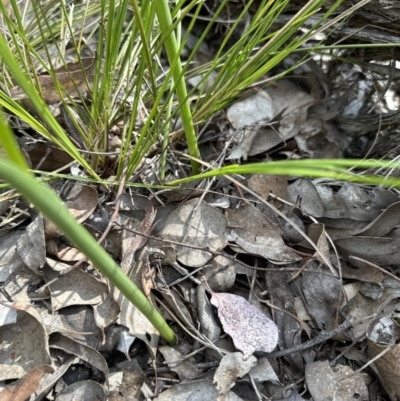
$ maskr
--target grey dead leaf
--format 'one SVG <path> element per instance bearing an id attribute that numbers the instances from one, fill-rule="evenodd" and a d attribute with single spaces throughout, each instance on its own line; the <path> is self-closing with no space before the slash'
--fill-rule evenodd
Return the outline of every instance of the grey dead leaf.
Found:
<path id="1" fill-rule="evenodd" d="M 259 128 L 255 127 L 256 128 L 247 128 L 243 130 L 242 136 L 239 145 L 234 148 L 226 159 L 229 160 L 242 159 L 246 161 L 248 157 L 249 152 L 253 145 L 254 140 L 257 135 Z"/>
<path id="2" fill-rule="evenodd" d="M 293 280 L 290 280 L 291 272 L 267 270 L 265 273 L 265 277 L 266 287 L 276 309 L 274 311 L 274 321 L 278 327 L 279 337 L 278 342 L 280 349 L 289 348 L 297 345 L 302 342 L 302 328 L 305 328 L 306 332 L 310 335 L 310 330 L 306 324 L 301 325 L 299 321 L 293 318 L 295 314 L 295 302 L 292 290 L 289 283 Z M 290 356 L 290 360 L 300 369 L 304 369 L 303 360 L 302 356 L 298 354 L 294 353 Z M 299 285 L 296 281 L 295 286 Z"/>
<path id="3" fill-rule="evenodd" d="M 312 318 L 309 314 L 306 306 L 303 301 L 301 297 L 295 297 L 294 308 L 295 308 L 296 316 L 302 321 L 308 321 L 312 319 Z"/>
<path id="4" fill-rule="evenodd" d="M 227 242 L 224 236 L 226 224 L 226 218 L 219 210 L 210 206 L 206 202 L 196 199 L 192 199 L 182 205 L 170 214 L 164 226 L 159 235 L 166 240 L 181 242 L 184 240 L 186 244 L 203 248 L 205 250 L 198 250 L 185 247 L 179 247 L 177 251 L 177 259 L 182 263 L 191 267 L 197 267 L 202 266 L 211 259 L 212 254 L 206 251 L 207 248 L 214 251 L 219 251 L 225 246 Z"/>
<path id="5" fill-rule="evenodd" d="M 95 72 L 95 58 L 83 58 L 81 62 L 69 63 L 55 70 L 54 73 L 55 78 L 68 95 L 72 97 L 78 96 L 88 90 L 87 83 L 88 81 L 90 87 L 92 85 Z M 61 100 L 56 83 L 52 76 L 48 75 L 42 75 L 37 77 L 40 84 L 44 100 L 48 103 L 55 103 Z M 15 87 L 10 90 L 10 94 L 13 100 L 27 99 L 27 95 L 19 87 Z M 60 94 L 63 94 L 62 89 Z"/>
<path id="6" fill-rule="evenodd" d="M 278 330 L 276 324 L 271 320 L 259 309 L 250 303 L 242 297 L 233 294 L 225 293 L 216 293 L 212 292 L 211 304 L 218 308 L 218 314 L 225 332 L 231 336 L 236 348 L 242 351 L 244 359 L 248 358 L 256 351 L 270 352 L 276 347 L 278 340 Z"/>
<path id="7" fill-rule="evenodd" d="M 30 397 L 32 393 L 36 391 L 44 375 L 53 373 L 54 369 L 49 365 L 42 365 L 34 368 L 28 372 L 25 376 L 9 385 L 3 389 L 0 393 L 0 401 L 24 401 Z"/>
<path id="8" fill-rule="evenodd" d="M 258 129 L 250 147 L 248 154 L 249 156 L 253 156 L 265 152 L 282 143 L 283 139 L 281 134 L 272 129 L 268 128 L 262 128 L 264 127 Z"/>
<path id="9" fill-rule="evenodd" d="M 17 311 L 17 322 L 7 326 L 7 329 L 0 330 L 0 380 L 18 379 L 22 377 L 35 367 L 42 365 L 47 365 L 51 363 L 46 331 L 41 322 L 40 316 L 32 306 L 25 307 L 21 305 L 15 305 L 9 308 Z"/>
<path id="10" fill-rule="evenodd" d="M 66 328 L 59 314 L 52 314 L 47 310 L 41 310 L 41 318 L 47 334 L 49 335 L 55 332 L 57 332 L 67 335 L 65 336 L 70 336 L 74 334 L 69 330 Z"/>
<path id="11" fill-rule="evenodd" d="M 1 304 L 0 305 L 0 327 L 16 323 L 17 318 L 17 314 L 16 310 L 9 308 L 8 307 Z"/>
<path id="12" fill-rule="evenodd" d="M 141 393 L 145 398 L 147 400 L 151 400 L 154 396 L 154 394 L 152 390 L 148 384 L 144 381 L 140 389 Z"/>
<path id="13" fill-rule="evenodd" d="M 105 392 L 102 386 L 98 383 L 92 380 L 86 380 L 84 381 L 80 381 L 72 384 L 60 391 L 55 400 L 56 401 L 77 401 L 75 400 L 84 401 L 106 401 L 107 397 Z"/>
<path id="14" fill-rule="evenodd" d="M 193 317 L 185 303 L 181 298 L 179 294 L 175 289 L 172 289 L 167 292 L 163 294 L 163 300 L 178 318 L 187 325 L 193 327 L 195 324 Z M 176 320 L 172 317 L 171 318 L 172 320 Z"/>
<path id="15" fill-rule="evenodd" d="M 274 116 L 275 111 L 273 105 L 272 100 L 268 94 L 264 91 L 259 91 L 259 92 L 235 103 L 227 109 L 227 118 L 235 129 L 241 129 L 257 124 L 264 124 L 270 121 Z"/>
<path id="16" fill-rule="evenodd" d="M 313 256 L 320 262 L 324 264 L 325 262 L 321 257 L 320 252 L 324 255 L 328 261 L 330 257 L 328 241 L 325 232 L 325 228 L 323 224 L 310 224 L 307 228 L 307 234 L 310 239 L 317 245 L 319 252 L 315 252 Z M 298 245 L 311 249 L 315 249 L 306 239 Z"/>
<path id="17" fill-rule="evenodd" d="M 37 285 L 42 282 L 42 278 L 36 274 L 22 263 L 23 264 L 16 268 L 12 274 L 2 283 L 2 289 L 12 298 L 15 303 L 20 304 L 29 305 L 31 302 L 31 293 L 32 286 Z"/>
<path id="18" fill-rule="evenodd" d="M 318 193 L 315 187 L 309 180 L 305 179 L 298 179 L 292 184 L 288 186 L 289 202 L 296 203 L 299 199 L 300 203 L 301 210 L 310 215 L 316 217 L 322 217 L 324 214 L 324 207 L 322 203 Z"/>
<path id="19" fill-rule="evenodd" d="M 226 258 L 221 255 L 217 255 L 212 261 L 212 266 L 204 268 L 203 272 L 208 284 L 213 291 L 220 292 L 225 291 L 231 288 L 234 284 L 236 278 L 236 274 L 237 264 L 233 260 Z"/>
<path id="20" fill-rule="evenodd" d="M 300 212 L 294 212 L 289 215 L 288 219 L 284 221 L 283 226 L 283 233 L 282 235 L 283 239 L 291 244 L 296 244 L 304 240 L 304 236 L 301 234 L 305 232 L 305 225 L 302 218 L 299 216 Z M 294 228 L 293 223 L 299 226 L 300 232 Z"/>
<path id="21" fill-rule="evenodd" d="M 73 306 L 64 308 L 58 312 L 62 324 L 65 329 L 59 331 L 64 335 L 90 347 L 94 348 L 97 347 L 102 338 L 102 332 L 97 326 L 94 317 L 94 313 L 92 307 L 82 305 Z"/>
<path id="22" fill-rule="evenodd" d="M 226 337 L 224 337 L 214 342 L 215 348 L 209 348 L 205 351 L 205 355 L 206 361 L 217 361 L 221 360 L 224 354 L 232 353 L 237 351 L 234 346 L 230 338 Z M 208 374 L 212 373 L 209 370 Z"/>
<path id="23" fill-rule="evenodd" d="M 352 226 L 355 221 L 351 221 L 350 219 L 339 219 L 340 223 L 336 218 L 336 221 L 332 223 L 332 219 L 328 219 L 322 218 L 324 219 L 320 219 L 325 225 L 326 231 L 331 239 L 335 242 L 340 239 L 347 238 L 357 234 L 361 230 L 367 225 L 367 222 L 357 222 L 363 224 L 355 224 L 360 228 L 353 228 L 355 229 L 344 227 L 332 227 L 331 224 L 333 225 L 337 224 L 346 226 L 347 225 Z"/>
<path id="24" fill-rule="evenodd" d="M 85 258 L 85 255 L 82 253 L 77 249 L 75 247 L 64 244 L 61 244 L 57 251 L 57 257 L 61 260 L 67 262 L 71 262 L 78 261 Z"/>
<path id="25" fill-rule="evenodd" d="M 124 376 L 124 372 L 122 371 L 119 371 L 115 372 L 110 372 L 109 379 L 109 384 L 110 394 L 109 392 L 110 399 L 114 401 L 114 399 L 117 395 L 119 396 L 120 394 L 118 390 L 118 389 L 122 382 Z M 116 396 L 113 395 L 115 394 Z"/>
<path id="26" fill-rule="evenodd" d="M 82 223 L 93 213 L 97 206 L 98 200 L 98 196 L 97 192 L 93 187 L 76 182 L 69 189 L 67 193 L 63 198 L 63 200 L 71 215 L 80 223 Z M 47 219 L 45 219 L 45 232 L 46 238 L 58 237 L 61 233 L 54 224 Z"/>
<path id="27" fill-rule="evenodd" d="M 224 395 L 235 385 L 238 378 L 241 378 L 248 373 L 257 363 L 257 359 L 253 356 L 244 360 L 243 359 L 243 354 L 239 352 L 236 352 L 225 355 L 220 362 L 220 364 L 215 373 L 213 381 L 216 385 L 217 391 L 218 389 L 220 395 Z"/>
<path id="28" fill-rule="evenodd" d="M 80 223 L 82 223 L 93 213 L 97 206 L 98 200 L 98 195 L 96 189 L 91 186 L 78 183 L 75 183 L 69 190 L 63 199 L 71 215 Z"/>
<path id="29" fill-rule="evenodd" d="M 351 255 L 364 259 L 381 266 L 398 264 L 400 253 L 400 238 L 391 238 L 385 237 L 381 238 L 357 236 L 357 237 L 342 238 L 335 241 L 338 250 L 343 257 L 347 258 Z M 356 266 L 364 266 L 365 264 L 359 261 L 351 260 L 351 263 Z"/>
<path id="30" fill-rule="evenodd" d="M 125 328 L 121 333 L 118 340 L 116 347 L 117 350 L 125 354 L 126 358 L 130 361 L 129 350 L 136 338 L 130 334 L 129 335 L 128 329 Z"/>
<path id="31" fill-rule="evenodd" d="M 308 108 L 314 103 L 314 99 L 307 93 L 288 80 L 281 80 L 274 85 L 270 85 L 266 90 L 272 101 L 274 112 L 273 118 L 277 119 L 279 123 L 276 129 L 265 128 L 261 128 L 257 133 L 253 140 L 252 145 L 249 151 L 249 155 L 252 156 L 269 150 L 275 146 L 292 138 L 299 132 L 306 118 Z"/>
<path id="32" fill-rule="evenodd" d="M 173 348 L 168 346 L 158 348 L 163 356 L 169 368 L 174 372 L 178 374 L 180 380 L 192 379 L 201 375 L 202 371 L 200 370 L 188 360 L 184 358 L 182 354 L 178 351 Z"/>
<path id="33" fill-rule="evenodd" d="M 223 209 L 227 209 L 230 207 L 231 203 L 230 198 L 214 193 L 210 193 L 205 196 L 206 203 L 207 202 L 210 206 L 214 207 L 218 207 Z"/>
<path id="34" fill-rule="evenodd" d="M 335 318 L 337 309 L 340 304 L 342 293 L 341 287 L 338 278 L 328 275 L 309 272 L 304 272 L 302 282 L 303 293 L 308 306 L 308 311 L 315 319 L 317 324 L 320 329 L 331 330 L 335 329 Z"/>
<path id="35" fill-rule="evenodd" d="M 154 401 L 206 401 L 217 400 L 218 396 L 218 391 L 212 382 L 207 380 L 197 380 L 192 382 L 178 384 L 173 386 L 160 394 L 158 397 L 154 398 Z M 224 401 L 242 401 L 242 398 L 238 397 L 234 392 L 230 391 L 225 395 Z"/>
<path id="36" fill-rule="evenodd" d="M 272 175 L 258 174 L 253 174 L 248 180 L 248 185 L 250 189 L 256 192 L 261 195 L 265 199 L 267 199 L 271 193 L 280 198 L 286 200 L 288 196 L 288 189 L 287 176 Z"/>
<path id="37" fill-rule="evenodd" d="M 315 401 L 338 400 L 348 400 L 355 399 L 365 401 L 369 400 L 369 394 L 362 372 L 356 373 L 349 366 L 337 365 L 334 369 L 329 366 L 329 361 L 319 362 L 311 362 L 307 363 L 305 371 L 305 377 L 308 388 L 314 400 Z"/>
<path id="38" fill-rule="evenodd" d="M 135 212 L 144 211 L 148 203 L 148 197 L 143 195 L 131 193 L 132 194 L 125 193 L 121 193 L 120 204 L 120 211 L 126 211 L 130 212 L 128 217 L 133 217 L 142 220 L 143 214 L 139 216 L 134 215 Z M 116 196 L 115 190 L 113 195 Z"/>
<path id="39" fill-rule="evenodd" d="M 39 214 L 28 226 L 22 236 L 18 239 L 17 246 L 18 253 L 28 267 L 34 272 L 39 275 L 41 275 L 41 269 L 44 265 L 46 260 L 46 252 L 44 230 L 43 214 Z"/>
<path id="40" fill-rule="evenodd" d="M 140 226 L 140 222 L 134 219 L 120 216 L 119 218 L 120 224 L 127 228 L 122 230 L 121 256 L 121 269 L 127 274 L 132 267 L 135 262 L 135 254 L 140 244 L 141 239 L 139 235 L 137 235 L 128 229 L 139 231 Z"/>
<path id="41" fill-rule="evenodd" d="M 373 191 L 373 202 L 383 208 L 386 208 L 393 204 L 398 202 L 399 200 L 398 195 L 392 192 L 393 191 L 378 188 L 374 188 Z"/>
<path id="42" fill-rule="evenodd" d="M 400 296 L 400 289 L 394 289 L 386 288 L 380 298 L 376 300 L 367 297 L 359 293 L 345 305 L 347 315 L 353 317 L 354 319 L 353 327 L 351 332 L 352 338 L 355 338 L 365 334 L 369 325 L 385 307 L 385 313 L 388 314 L 392 313 L 397 307 L 397 300 Z"/>
<path id="43" fill-rule="evenodd" d="M 61 378 L 74 362 L 77 359 L 74 355 L 73 357 L 67 358 L 59 365 L 57 367 L 53 373 L 49 374 L 45 374 L 42 380 L 38 389 L 35 394 L 35 401 L 41 401 L 48 395 L 52 388 L 56 385 L 57 381 Z"/>
<path id="44" fill-rule="evenodd" d="M 324 216 L 330 218 L 341 218 L 348 217 L 347 207 L 343 198 L 341 198 L 338 194 L 334 193 L 333 189 L 329 186 L 325 185 L 316 185 L 315 187 L 317 191 L 324 210 Z"/>
<path id="45" fill-rule="evenodd" d="M 95 323 L 92 309 L 90 307 L 80 306 L 66 307 L 57 314 L 53 314 L 46 309 L 41 309 L 41 315 L 42 321 L 48 335 L 55 333 L 60 333 L 68 337 L 81 342 L 81 343 L 95 348 L 102 338 L 102 333 Z"/>
<path id="46" fill-rule="evenodd" d="M 385 390 L 394 395 L 395 399 L 399 399 L 400 395 L 400 377 L 398 369 L 400 358 L 400 348 L 399 344 L 396 344 L 396 329 L 397 323 L 386 315 L 374 320 L 369 326 L 367 332 L 368 353 L 371 359 L 376 357 L 380 354 L 382 354 L 374 363 L 379 373 L 384 386 Z"/>
<path id="47" fill-rule="evenodd" d="M 227 210 L 226 212 L 228 220 L 228 227 L 235 227 L 228 230 L 228 239 L 234 242 L 242 248 L 245 252 L 261 256 L 278 264 L 285 264 L 300 260 L 300 257 L 288 248 L 283 242 L 280 229 L 268 220 L 261 211 L 251 204 L 246 204 L 237 209 Z"/>
<path id="48" fill-rule="evenodd" d="M 362 283 L 359 281 L 351 283 L 350 283 L 343 286 L 346 296 L 347 301 L 349 301 L 355 297 L 360 290 L 361 288 Z"/>
<path id="49" fill-rule="evenodd" d="M 305 399 L 298 394 L 297 390 L 292 390 L 289 396 L 288 396 L 283 399 L 275 400 L 278 401 L 305 401 Z"/>
<path id="50" fill-rule="evenodd" d="M 108 289 L 106 284 L 98 280 L 89 274 L 84 272 L 80 269 L 74 269 L 67 274 L 62 276 L 56 281 L 49 286 L 52 306 L 52 310 L 55 311 L 67 306 L 76 305 L 95 305 L 100 303 Z M 50 281 L 58 276 L 58 272 L 54 269 L 60 269 L 65 270 L 71 266 L 47 258 L 47 265 L 43 270 L 46 281 Z"/>
<path id="51" fill-rule="evenodd" d="M 268 86 L 266 90 L 272 100 L 274 109 L 274 117 L 282 113 L 284 117 L 297 114 L 304 114 L 310 106 L 316 102 L 313 97 L 291 81 L 287 79 L 281 79 L 273 85 Z"/>
<path id="52" fill-rule="evenodd" d="M 108 381 L 108 367 L 106 362 L 103 356 L 99 352 L 92 348 L 79 342 L 65 336 L 59 333 L 53 333 L 49 338 L 49 348 L 59 349 L 76 356 L 103 372 L 105 375 L 107 383 Z"/>
<path id="53" fill-rule="evenodd" d="M 296 142 L 301 153 L 307 155 L 312 158 L 336 158 L 343 157 L 343 153 L 336 142 L 334 138 L 329 137 L 329 133 L 333 131 L 327 131 L 325 124 L 322 118 L 307 118 L 302 124 L 299 132 L 295 137 Z"/>
<path id="54" fill-rule="evenodd" d="M 24 263 L 18 252 L 16 250 L 18 241 L 25 232 L 17 230 L 15 231 L 11 231 L 0 237 L 0 282 L 6 281 L 9 276 L 17 269 L 24 264 Z"/>
<path id="55" fill-rule="evenodd" d="M 113 298 L 112 294 L 107 294 L 106 298 L 102 302 L 98 304 L 93 306 L 94 313 L 94 317 L 97 325 L 99 327 L 103 330 L 107 327 L 118 320 L 119 312 L 120 310 L 118 305 Z"/>
<path id="56" fill-rule="evenodd" d="M 220 338 L 221 334 L 221 328 L 217 318 L 215 314 L 208 298 L 206 294 L 205 285 L 199 285 L 196 290 L 197 301 L 198 305 L 198 318 L 200 322 L 201 326 L 201 330 L 202 334 L 206 336 L 210 341 L 215 342 Z"/>
<path id="57" fill-rule="evenodd" d="M 129 259 L 123 255 L 122 259 L 123 261 L 121 265 L 122 269 L 126 271 L 128 267 L 126 263 L 132 264 L 131 260 L 135 252 L 141 248 L 146 244 L 147 240 L 147 235 L 150 235 L 156 215 L 158 210 L 153 207 L 153 202 L 149 201 L 146 207 L 145 211 L 145 215 L 138 230 L 140 232 L 145 235 L 134 234 L 134 236 L 130 235 L 126 235 L 124 238 L 124 233 L 128 230 L 123 230 L 123 252 L 127 253 L 127 247 L 129 247 L 129 253 L 133 255 Z"/>
<path id="58" fill-rule="evenodd" d="M 388 314 L 383 316 L 378 316 L 369 326 L 367 330 L 367 336 L 370 341 L 375 344 L 379 343 L 379 344 L 384 346 L 388 346 L 396 344 L 396 333 L 397 325 L 395 321 Z"/>
<path id="59" fill-rule="evenodd" d="M 118 319 L 118 323 L 128 328 L 130 334 L 145 342 L 151 352 L 155 355 L 159 337 L 159 333 L 143 314 L 124 297 L 117 288 L 113 288 L 113 298 L 120 308 L 120 314 Z M 144 260 L 139 256 L 137 261 L 135 261 L 135 254 L 139 246 L 143 246 L 147 239 L 143 240 L 137 235 L 127 230 L 123 230 L 122 239 L 122 246 L 121 267 L 127 274 L 132 281 L 142 290 L 142 271 L 147 268 L 146 260 Z M 145 216 L 141 225 L 142 229 L 149 231 L 155 216 L 154 210 L 149 210 L 148 217 Z M 125 227 L 139 230 L 140 223 L 130 218 L 123 218 L 122 223 Z"/>
<path id="60" fill-rule="evenodd" d="M 119 303 L 121 311 L 118 320 L 118 324 L 123 325 L 129 329 L 130 334 L 131 334 L 146 343 L 146 344 L 154 355 L 156 351 L 159 338 L 159 334 L 157 330 L 149 322 L 147 318 L 127 301 L 116 298 L 117 303 Z"/>
<path id="61" fill-rule="evenodd" d="M 349 217 L 356 220 L 363 221 L 371 221 L 377 217 L 381 212 L 381 207 L 373 203 L 372 199 L 366 194 L 360 186 L 349 182 L 345 182 L 342 186 L 338 192 L 338 196 L 340 196 L 344 201 L 347 207 L 349 213 Z"/>
<path id="62" fill-rule="evenodd" d="M 400 202 L 398 202 L 390 205 L 378 216 L 375 219 L 359 232 L 355 235 L 363 236 L 372 237 L 382 237 L 389 233 L 393 229 L 400 224 Z"/>
<path id="63" fill-rule="evenodd" d="M 268 381 L 274 383 L 279 383 L 279 380 L 277 376 L 268 359 L 266 358 L 260 358 L 259 360 L 258 358 L 256 365 L 252 368 L 250 372 L 249 372 L 254 381 L 260 383 Z"/>
<path id="64" fill-rule="evenodd" d="M 144 374 L 136 358 L 130 360 L 124 361 L 117 364 L 118 369 L 120 369 L 123 374 L 122 381 L 116 390 L 114 390 L 114 394 L 110 393 L 110 401 L 118 400 L 119 401 L 134 401 L 143 399 L 141 394 L 142 386 L 146 384 Z M 121 398 L 111 397 L 117 393 Z"/>
<path id="65" fill-rule="evenodd" d="M 283 79 L 270 86 L 263 91 L 259 91 L 258 93 L 236 103 L 228 109 L 227 116 L 234 128 L 240 129 L 257 124 L 261 126 L 280 116 L 278 130 L 260 127 L 253 130 L 253 135 L 233 149 L 232 154 L 228 156 L 228 159 L 233 159 L 255 155 L 264 152 L 296 135 L 299 131 L 307 116 L 307 109 L 316 101 L 307 93 L 288 80 Z"/>

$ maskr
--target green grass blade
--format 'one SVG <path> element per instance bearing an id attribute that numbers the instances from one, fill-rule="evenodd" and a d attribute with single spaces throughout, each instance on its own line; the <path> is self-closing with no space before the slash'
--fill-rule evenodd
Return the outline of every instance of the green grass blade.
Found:
<path id="1" fill-rule="evenodd" d="M 194 181 L 219 176 L 241 174 L 260 174 L 289 175 L 307 177 L 331 179 L 345 181 L 349 181 L 366 184 L 400 187 L 400 178 L 396 178 L 381 176 L 362 175 L 348 172 L 347 169 L 356 167 L 357 169 L 366 168 L 391 168 L 400 169 L 400 165 L 397 161 L 379 160 L 337 159 L 307 159 L 305 160 L 300 160 L 280 161 L 264 163 L 258 163 L 243 165 L 231 165 L 186 178 L 167 182 L 168 185 L 182 185 Z"/>
<path id="2" fill-rule="evenodd" d="M 59 124 L 57 122 L 31 82 L 20 68 L 10 51 L 4 38 L 0 34 L 0 56 L 2 60 L 19 85 L 27 95 L 32 104 L 44 121 L 50 128 L 59 142 L 62 143 L 64 149 L 90 173 L 94 177 L 99 178 L 95 172 L 78 151 Z"/>
<path id="3" fill-rule="evenodd" d="M 182 72 L 182 65 L 175 33 L 171 32 L 165 39 L 165 47 L 170 66 L 172 70 L 173 78 L 176 87 L 176 91 L 180 107 L 181 116 L 190 155 L 195 158 L 200 159 L 200 153 L 198 147 L 197 140 L 187 94 L 186 85 Z M 156 12 L 161 31 L 163 35 L 167 33 L 170 28 L 172 21 L 168 0 L 158 0 L 157 5 Z M 191 161 L 193 174 L 198 174 L 200 166 L 198 162 L 192 159 Z"/>
<path id="4" fill-rule="evenodd" d="M 28 171 L 29 167 L 22 153 L 19 149 L 19 145 L 16 139 L 10 129 L 6 124 L 4 120 L 2 115 L 0 113 L 0 128 L 3 127 L 2 132 L 0 136 L 0 149 L 2 147 L 6 155 L 8 155 L 9 159 L 13 161 L 17 166 L 23 170 Z"/>
<path id="5" fill-rule="evenodd" d="M 0 179 L 4 180 L 12 185 L 18 192 L 56 225 L 69 239 L 74 245 L 78 249 L 87 256 L 98 270 L 111 281 L 121 292 L 154 326 L 159 331 L 161 336 L 172 345 L 176 344 L 177 340 L 175 335 L 168 325 L 139 289 L 128 277 L 108 254 L 96 241 L 92 235 L 71 216 L 68 210 L 61 200 L 51 188 L 46 185 L 39 182 L 35 178 L 30 172 L 25 171 L 12 161 L 6 158 L 0 157 Z M 0 138 L 4 138 L 6 130 L 2 120 L 0 120 Z"/>

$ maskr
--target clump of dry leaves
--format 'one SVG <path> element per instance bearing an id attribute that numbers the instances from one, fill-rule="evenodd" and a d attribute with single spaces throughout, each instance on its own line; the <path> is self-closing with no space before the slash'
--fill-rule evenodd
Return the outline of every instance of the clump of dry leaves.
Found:
<path id="1" fill-rule="evenodd" d="M 315 180 L 293 177 L 255 175 L 236 179 L 223 178 L 182 191 L 152 193 L 142 188 L 123 189 L 121 197 L 99 185 L 60 180 L 51 182 L 75 218 L 99 240 L 108 229 L 102 244 L 168 321 L 180 340 L 177 346 L 168 346 L 148 321 L 86 260 L 50 222 L 45 220 L 19 198 L 0 199 L 0 384 L 0 401 L 49 400 L 207 400 L 339 400 L 400 399 L 398 325 L 400 234 L 400 203 L 397 191 L 321 179 Z M 372 55 L 366 50 L 361 61 L 365 74 L 348 65 L 311 59 L 294 70 L 294 75 L 257 90 L 227 108 L 224 119 L 217 117 L 202 132 L 199 142 L 203 159 L 210 161 L 283 159 L 297 157 L 326 158 L 397 154 L 399 112 L 390 108 L 388 97 L 378 91 L 383 65 L 371 63 Z M 32 163 L 50 172 L 71 162 L 65 153 L 39 141 L 21 142 Z M 158 184 L 154 171 L 159 158 L 149 158 L 135 175 L 136 182 Z M 366 8 L 343 29 L 347 36 L 363 18 L 369 20 L 374 9 Z M 383 102 L 383 116 L 364 112 L 375 96 Z M 45 92 L 48 102 L 57 102 L 50 83 Z M 398 105 L 394 82 L 391 101 Z M 118 140 L 118 126 L 109 136 Z M 72 78 L 79 87 L 79 73 Z M 59 70 L 60 78 L 72 79 Z M 355 37 L 365 34 L 356 28 Z M 294 60 L 285 60 L 287 69 Z"/>

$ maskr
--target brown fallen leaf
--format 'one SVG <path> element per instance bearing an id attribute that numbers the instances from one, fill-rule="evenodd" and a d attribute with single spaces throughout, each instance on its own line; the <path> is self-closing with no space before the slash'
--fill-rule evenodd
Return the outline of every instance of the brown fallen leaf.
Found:
<path id="1" fill-rule="evenodd" d="M 45 374 L 50 374 L 54 372 L 54 369 L 49 365 L 42 365 L 36 367 L 30 371 L 23 377 L 5 388 L 0 394 L 0 401 L 25 401 L 38 388 L 41 380 Z"/>
<path id="2" fill-rule="evenodd" d="M 145 209 L 146 213 L 144 217 L 138 230 L 139 232 L 145 234 L 143 235 L 135 234 L 129 231 L 129 224 L 125 222 L 130 220 L 124 220 L 124 224 L 128 229 L 123 231 L 122 238 L 122 255 L 121 268 L 126 272 L 131 268 L 133 261 L 134 263 L 135 252 L 141 248 L 147 243 L 147 239 L 146 235 L 149 235 L 152 229 L 155 218 L 158 210 L 154 208 L 152 200 L 147 203 L 147 204 Z"/>
<path id="3" fill-rule="evenodd" d="M 151 295 L 150 297 L 152 288 L 153 289 L 154 285 L 154 281 L 156 273 L 154 268 L 147 268 L 149 269 L 144 269 L 142 272 L 142 285 L 143 291 L 145 295 L 152 304 Z"/>
<path id="4" fill-rule="evenodd" d="M 211 291 L 211 304 L 218 308 L 218 315 L 223 327 L 224 331 L 232 337 L 235 347 L 243 352 L 244 359 L 248 358 L 256 351 L 270 352 L 276 347 L 278 340 L 278 329 L 275 323 L 266 316 L 262 311 L 242 297 L 233 294 L 225 293 L 215 293 Z"/>
<path id="5" fill-rule="evenodd" d="M 54 74 L 58 82 L 64 89 L 67 94 L 72 97 L 76 97 L 88 90 L 87 82 L 92 85 L 95 72 L 95 57 L 81 59 L 81 62 L 69 63 L 55 70 Z M 51 75 L 41 75 L 37 77 L 40 84 L 44 100 L 48 103 L 55 103 L 61 101 L 59 92 L 55 81 Z M 10 94 L 13 100 L 17 100 L 28 99 L 26 94 L 18 85 L 10 90 Z"/>

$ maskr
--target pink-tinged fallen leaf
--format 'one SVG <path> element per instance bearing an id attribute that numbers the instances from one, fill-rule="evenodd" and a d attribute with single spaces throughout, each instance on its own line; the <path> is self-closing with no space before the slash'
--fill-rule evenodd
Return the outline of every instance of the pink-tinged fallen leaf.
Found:
<path id="1" fill-rule="evenodd" d="M 218 314 L 225 332 L 231 336 L 236 348 L 242 351 L 246 360 L 251 355 L 256 351 L 270 352 L 276 347 L 278 340 L 278 329 L 275 323 L 271 320 L 260 310 L 242 297 L 227 293 L 217 293 L 211 292 L 212 296 L 210 301 L 218 310 Z"/>

